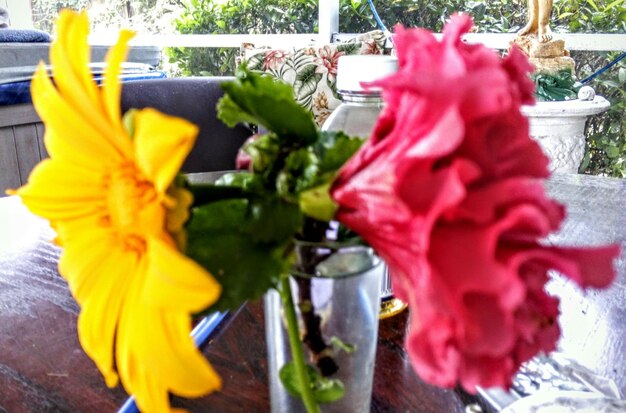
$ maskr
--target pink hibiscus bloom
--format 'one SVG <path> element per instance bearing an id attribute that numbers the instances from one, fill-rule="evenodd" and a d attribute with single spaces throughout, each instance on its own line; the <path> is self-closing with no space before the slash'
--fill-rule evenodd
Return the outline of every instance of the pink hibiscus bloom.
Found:
<path id="1" fill-rule="evenodd" d="M 331 192 L 339 207 L 337 219 L 361 235 L 388 262 L 396 294 L 413 308 L 406 346 L 417 374 L 432 384 L 450 387 L 459 383 L 470 392 L 475 392 L 475 385 L 508 387 L 520 364 L 541 351 L 553 351 L 560 332 L 557 322 L 558 300 L 544 293 L 548 269 L 556 269 L 584 287 L 606 287 L 615 276 L 611 265 L 618 252 L 617 245 L 592 249 L 547 247 L 539 241 L 558 228 L 565 215 L 564 207 L 547 197 L 540 180 L 548 176 L 548 159 L 530 137 L 527 120 L 520 112 L 521 104 L 533 102 L 534 87 L 527 75 L 532 67 L 516 48 L 504 60 L 484 46 L 463 43 L 460 38 L 473 24 L 469 16 L 455 15 L 445 27 L 441 42 L 426 30 L 397 27 L 394 39 L 399 61 L 399 72 L 372 84 L 381 87 L 387 104 L 369 140 L 341 170 Z"/>
<path id="2" fill-rule="evenodd" d="M 337 49 L 327 45 L 318 50 L 318 57 L 314 60 L 317 66 L 316 73 L 326 73 L 329 80 L 334 80 L 337 74 L 337 69 L 339 57 L 345 55 L 345 52 L 336 50 Z"/>
<path id="3" fill-rule="evenodd" d="M 266 71 L 271 69 L 275 69 L 284 62 L 287 56 L 286 52 L 282 50 L 273 50 L 265 52 L 264 56 L 263 65 L 263 70 Z"/>

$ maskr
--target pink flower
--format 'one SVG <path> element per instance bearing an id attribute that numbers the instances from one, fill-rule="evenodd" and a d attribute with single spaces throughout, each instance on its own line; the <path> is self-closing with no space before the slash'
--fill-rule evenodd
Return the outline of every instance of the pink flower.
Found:
<path id="1" fill-rule="evenodd" d="M 592 249 L 546 247 L 539 241 L 558 228 L 565 215 L 564 207 L 546 196 L 540 179 L 548 177 L 548 161 L 537 144 L 529 136 L 527 119 L 520 114 L 520 105 L 533 102 L 533 86 L 527 75 L 532 66 L 516 48 L 504 60 L 483 46 L 462 43 L 461 36 L 473 26 L 470 17 L 455 14 L 445 28 L 441 42 L 426 30 L 397 28 L 394 39 L 399 61 L 399 72 L 373 84 L 382 88 L 386 105 L 369 140 L 342 169 L 332 188 L 332 196 L 339 205 L 337 219 L 361 235 L 388 262 L 396 294 L 413 308 L 406 346 L 417 374 L 432 384 L 451 387 L 459 383 L 468 391 L 475 392 L 475 385 L 508 387 L 519 365 L 541 351 L 552 351 L 561 332 L 556 321 L 559 301 L 544 292 L 548 269 L 556 269 L 584 287 L 606 287 L 613 279 L 612 259 L 619 253 L 617 245 Z"/>
<path id="2" fill-rule="evenodd" d="M 360 54 L 382 54 L 382 52 L 377 43 L 374 39 L 370 39 L 363 41 L 360 50 Z"/>
<path id="3" fill-rule="evenodd" d="M 263 70 L 266 71 L 270 69 L 275 69 L 281 64 L 285 61 L 287 54 L 284 50 L 272 50 L 264 53 L 264 57 L 263 64 Z"/>
<path id="4" fill-rule="evenodd" d="M 327 45 L 319 49 L 318 56 L 315 60 L 316 65 L 317 63 L 316 73 L 327 73 L 328 79 L 332 81 L 336 77 L 337 73 L 337 69 L 339 57 L 344 55 L 346 53 L 337 49 Z"/>

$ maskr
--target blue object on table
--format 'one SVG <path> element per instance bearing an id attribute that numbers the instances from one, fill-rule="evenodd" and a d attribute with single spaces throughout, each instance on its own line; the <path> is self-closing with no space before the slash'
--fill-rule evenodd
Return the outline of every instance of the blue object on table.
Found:
<path id="1" fill-rule="evenodd" d="M 20 82 L 4 84 L 0 84 L 0 106 L 17 104 L 24 103 L 31 103 L 30 88 L 30 81 L 23 81 L 25 82 Z"/>
<path id="2" fill-rule="evenodd" d="M 51 36 L 46 32 L 38 30 L 30 29 L 19 29 L 3 28 L 0 31 L 0 43 L 47 43 L 51 42 Z"/>
<path id="3" fill-rule="evenodd" d="M 194 328 L 191 335 L 197 348 L 202 346 L 208 339 L 222 322 L 228 314 L 228 312 L 216 312 L 202 319 Z M 119 410 L 117 413 L 140 413 L 136 405 L 133 397 L 129 397 Z"/>
<path id="4" fill-rule="evenodd" d="M 9 105 L 28 103 L 32 102 L 30 91 L 30 80 L 19 82 L 0 84 L 0 106 Z M 156 70 L 151 70 L 149 71 L 126 74 L 122 74 L 119 79 L 123 82 L 133 81 L 135 80 L 158 79 L 167 77 L 165 72 Z M 101 75 L 97 75 L 93 78 L 100 84 L 103 78 Z"/>

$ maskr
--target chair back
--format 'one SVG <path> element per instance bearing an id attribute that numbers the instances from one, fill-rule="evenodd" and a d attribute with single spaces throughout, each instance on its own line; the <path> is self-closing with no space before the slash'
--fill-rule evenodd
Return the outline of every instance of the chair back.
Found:
<path id="1" fill-rule="evenodd" d="M 197 77 L 195 78 L 175 78 L 140 80 L 124 83 L 122 90 L 122 111 L 126 112 L 129 108 L 140 108 L 151 107 L 164 113 L 186 119 L 199 126 L 200 130 L 196 143 L 183 166 L 182 171 L 188 173 L 217 171 L 234 169 L 237 152 L 247 138 L 252 134 L 251 130 L 243 126 L 229 128 L 217 118 L 216 105 L 224 93 L 220 86 L 222 82 L 232 79 L 228 77 Z"/>

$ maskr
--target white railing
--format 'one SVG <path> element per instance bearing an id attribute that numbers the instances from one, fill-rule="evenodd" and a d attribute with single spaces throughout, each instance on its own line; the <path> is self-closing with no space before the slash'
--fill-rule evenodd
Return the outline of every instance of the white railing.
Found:
<path id="1" fill-rule="evenodd" d="M 202 35 L 198 34 L 180 35 L 139 35 L 133 40 L 132 45 L 149 45 L 163 47 L 207 47 L 211 48 L 224 47 L 238 48 L 243 43 L 252 43 L 258 45 L 274 47 L 284 47 L 310 45 L 316 43 L 328 43 L 332 38 L 336 41 L 346 39 L 357 34 L 338 34 L 334 35 L 327 34 L 260 34 L 256 35 L 248 34 L 216 34 Z M 558 33 L 554 36 L 564 39 L 567 50 L 608 51 L 626 51 L 626 34 L 584 34 Z M 465 35 L 464 39 L 471 43 L 481 43 L 493 49 L 507 49 L 510 43 L 516 35 L 512 33 L 471 33 Z M 90 36 L 90 45 L 111 45 L 113 40 L 111 36 Z"/>
<path id="2" fill-rule="evenodd" d="M 555 33 L 555 37 L 563 39 L 567 49 L 572 50 L 601 51 L 626 51 L 626 34 L 605 34 Z M 510 43 L 516 35 L 515 33 L 508 34 L 486 33 L 472 33 L 465 36 L 466 41 L 477 43 L 482 43 L 489 47 L 497 49 L 507 49 Z"/>
<path id="3" fill-rule="evenodd" d="M 555 37 L 564 40 L 566 48 L 570 50 L 601 51 L 626 51 L 626 34 L 609 34 L 555 33 Z M 510 42 L 516 37 L 516 33 L 468 33 L 462 38 L 469 43 L 481 43 L 493 49 L 508 49 Z M 336 37 L 340 40 L 355 35 L 347 34 L 343 34 Z"/>
<path id="4" fill-rule="evenodd" d="M 229 47 L 238 48 L 243 43 L 251 43 L 257 45 L 283 48 L 293 46 L 309 45 L 314 43 L 323 44 L 350 36 L 345 34 L 338 34 L 339 24 L 339 0 L 319 0 L 319 33 L 263 35 L 245 35 L 231 34 L 209 35 L 140 35 L 134 41 L 134 45 L 152 45 L 162 47 Z M 563 39 L 568 50 L 608 51 L 626 51 L 626 34 L 556 34 Z M 474 33 L 465 35 L 466 41 L 474 43 L 482 43 L 493 49 L 507 49 L 511 40 L 515 37 L 514 33 L 493 34 Z M 90 38 L 90 44 L 107 45 L 112 41 L 111 36 L 93 37 Z"/>

